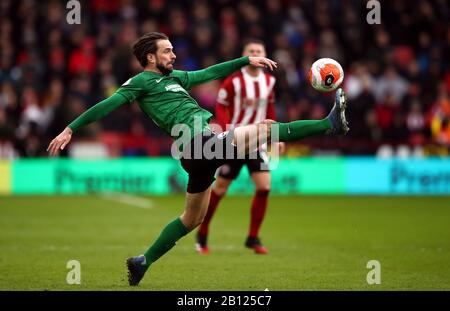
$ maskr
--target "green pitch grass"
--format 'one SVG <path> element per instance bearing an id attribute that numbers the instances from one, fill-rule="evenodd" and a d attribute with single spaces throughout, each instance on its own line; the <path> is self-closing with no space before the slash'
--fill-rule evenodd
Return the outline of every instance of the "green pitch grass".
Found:
<path id="1" fill-rule="evenodd" d="M 131 288 L 127 285 L 124 261 L 129 256 L 141 254 L 156 237 L 164 225 L 173 219 L 181 212 L 184 200 L 182 196 L 164 197 L 144 197 L 153 205 L 146 209 L 96 196 L 77 197 L 71 196 L 47 197 L 0 197 L 0 290 L 263 290 L 267 288 L 271 290 L 450 290 L 450 197 L 380 197 L 308 196 L 272 197 L 261 236 L 270 253 L 266 255 L 257 255 L 243 246 L 248 226 L 250 197 L 229 197 L 223 201 L 212 223 L 210 240 L 211 254 L 203 257 L 194 251 L 194 233 L 184 237 L 174 249 L 153 265 L 138 288 Z M 67 262 L 74 259 L 81 263 L 81 285 L 66 284 Z M 368 260 L 378 260 L 381 265 L 381 285 L 367 285 L 366 277 L 370 270 L 366 267 Z"/>

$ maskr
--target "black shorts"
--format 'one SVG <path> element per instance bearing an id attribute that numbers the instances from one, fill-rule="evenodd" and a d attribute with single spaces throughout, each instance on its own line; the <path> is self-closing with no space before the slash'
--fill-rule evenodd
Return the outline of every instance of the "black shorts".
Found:
<path id="1" fill-rule="evenodd" d="M 224 178 L 233 180 L 237 178 L 243 166 L 246 165 L 248 170 L 250 174 L 257 172 L 268 171 L 268 156 L 266 150 L 260 150 L 255 153 L 256 158 L 239 159 L 232 161 L 230 161 L 219 168 L 218 175 Z"/>
<path id="2" fill-rule="evenodd" d="M 209 131 L 205 131 L 195 137 L 185 146 L 180 159 L 181 164 L 183 168 L 189 175 L 187 189 L 187 193 L 197 193 L 205 191 L 214 181 L 216 172 L 218 168 L 225 164 L 232 163 L 236 161 L 244 161 L 248 159 L 254 159 L 258 157 L 253 152 L 242 159 L 238 159 L 237 154 L 237 147 L 232 144 L 233 136 L 233 130 L 217 134 Z"/>

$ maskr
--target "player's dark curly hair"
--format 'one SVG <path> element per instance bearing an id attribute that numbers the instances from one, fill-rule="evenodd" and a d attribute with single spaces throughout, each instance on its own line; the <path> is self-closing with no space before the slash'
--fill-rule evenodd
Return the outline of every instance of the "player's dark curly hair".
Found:
<path id="1" fill-rule="evenodd" d="M 133 53 L 143 68 L 148 65 L 147 55 L 150 53 L 155 54 L 157 50 L 157 40 L 168 40 L 168 36 L 162 33 L 158 32 L 151 32 L 142 36 L 134 43 L 133 47 Z"/>

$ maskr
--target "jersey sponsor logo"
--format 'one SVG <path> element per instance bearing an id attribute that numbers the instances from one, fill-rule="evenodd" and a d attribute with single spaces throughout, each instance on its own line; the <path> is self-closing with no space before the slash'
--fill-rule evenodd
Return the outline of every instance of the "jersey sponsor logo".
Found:
<path id="1" fill-rule="evenodd" d="M 170 84 L 165 87 L 166 91 L 177 92 L 183 92 L 187 94 L 187 91 L 178 84 Z"/>
<path id="2" fill-rule="evenodd" d="M 161 82 L 163 78 L 162 76 L 162 78 L 155 80 L 157 84 Z"/>

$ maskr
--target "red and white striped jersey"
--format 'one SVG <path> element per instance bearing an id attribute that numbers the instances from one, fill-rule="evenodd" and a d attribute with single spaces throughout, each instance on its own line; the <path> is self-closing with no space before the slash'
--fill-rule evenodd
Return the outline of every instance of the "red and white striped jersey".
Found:
<path id="1" fill-rule="evenodd" d="M 244 67 L 226 79 L 221 86 L 218 94 L 216 106 L 216 121 L 225 131 L 227 123 L 233 127 L 261 122 L 266 119 L 276 119 L 275 108 L 274 104 L 275 98 L 274 92 L 275 78 L 261 69 L 257 77 L 250 76 Z"/>

